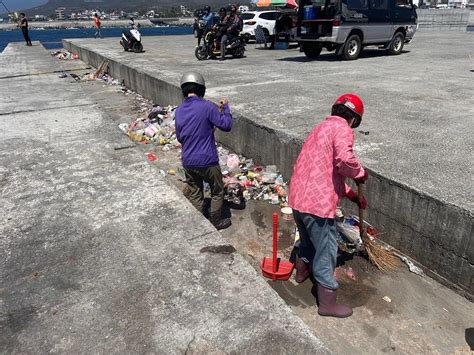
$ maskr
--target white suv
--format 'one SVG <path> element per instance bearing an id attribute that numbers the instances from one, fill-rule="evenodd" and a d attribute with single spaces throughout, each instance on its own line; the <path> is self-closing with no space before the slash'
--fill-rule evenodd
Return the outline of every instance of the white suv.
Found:
<path id="1" fill-rule="evenodd" d="M 258 25 L 262 26 L 264 32 L 266 36 L 274 35 L 274 29 L 276 20 L 280 14 L 280 11 L 248 11 L 240 15 L 243 21 L 244 26 L 242 32 L 241 30 L 241 35 L 248 39 L 255 39 L 255 29 Z"/>

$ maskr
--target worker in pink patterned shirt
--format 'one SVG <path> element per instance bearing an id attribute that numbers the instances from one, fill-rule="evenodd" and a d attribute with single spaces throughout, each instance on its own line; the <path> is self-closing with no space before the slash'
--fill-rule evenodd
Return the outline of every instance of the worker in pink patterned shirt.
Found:
<path id="1" fill-rule="evenodd" d="M 341 198 L 346 197 L 364 209 L 368 206 L 366 200 L 359 201 L 358 195 L 345 183 L 345 178 L 351 178 L 357 183 L 364 183 L 368 177 L 367 173 L 353 154 L 354 135 L 352 129 L 359 126 L 362 119 L 364 108 L 362 100 L 358 96 L 351 94 L 347 94 L 340 97 L 332 107 L 332 113 L 322 123 L 315 127 L 306 140 L 296 162 L 291 179 L 289 195 L 289 205 L 293 208 L 293 212 L 300 236 L 300 245 L 295 263 L 296 271 L 296 281 L 300 283 L 307 279 L 310 274 L 310 269 L 317 283 L 318 305 L 318 313 L 323 316 L 331 316 L 343 318 L 352 315 L 352 308 L 337 303 L 336 291 L 339 286 L 334 277 L 334 272 L 336 265 L 337 251 L 335 215 L 336 208 Z"/>

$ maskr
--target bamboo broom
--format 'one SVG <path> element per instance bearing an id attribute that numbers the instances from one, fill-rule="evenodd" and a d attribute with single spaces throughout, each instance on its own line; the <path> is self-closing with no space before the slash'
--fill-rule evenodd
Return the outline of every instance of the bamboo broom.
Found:
<path id="1" fill-rule="evenodd" d="M 367 233 L 366 229 L 364 226 L 364 210 L 359 207 L 359 223 L 360 235 L 365 248 L 369 257 L 369 261 L 375 265 L 380 271 L 386 272 L 393 271 L 398 268 L 399 264 L 399 260 L 393 253 L 393 252 L 386 249 L 382 246 L 370 238 Z M 364 196 L 363 184 L 357 184 L 359 201 L 363 201 L 362 200 Z"/>

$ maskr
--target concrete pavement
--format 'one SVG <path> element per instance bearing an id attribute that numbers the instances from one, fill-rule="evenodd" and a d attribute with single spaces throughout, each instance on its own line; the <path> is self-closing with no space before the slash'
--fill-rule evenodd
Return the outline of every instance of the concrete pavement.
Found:
<path id="1" fill-rule="evenodd" d="M 474 304 L 427 276 L 421 277 L 410 272 L 405 263 L 394 273 L 382 273 L 369 264 L 362 256 L 345 256 L 340 259 L 341 266 L 338 271 L 340 282 L 338 299 L 354 308 L 354 315 L 346 319 L 332 319 L 319 316 L 309 280 L 302 284 L 296 284 L 293 278 L 285 282 L 267 281 L 292 309 L 333 352 L 340 354 L 382 354 L 390 351 L 396 354 L 452 353 L 465 354 L 474 344 Z M 246 202 L 245 209 L 229 209 L 227 205 L 223 213 L 232 218 L 232 226 L 220 232 L 226 242 L 234 246 L 237 250 L 258 272 L 262 257 L 271 255 L 272 223 L 272 212 L 279 212 L 279 206 L 270 204 L 266 201 L 251 201 Z M 86 81 L 80 83 L 86 93 L 103 108 L 117 125 L 146 114 L 141 112 L 142 99 L 135 95 L 124 95 L 118 86 L 111 86 L 95 81 Z M 165 171 L 182 167 L 178 150 L 163 151 L 162 147 L 148 144 L 135 147 L 143 153 L 154 153 L 158 159 L 152 163 L 155 168 Z M 288 258 L 292 249 L 291 223 L 280 219 L 279 255 Z M 167 175 L 168 179 L 184 190 L 185 186 L 176 175 Z M 356 279 L 344 277 L 343 269 L 351 267 Z M 384 298 L 389 297 L 388 303 Z"/>
<path id="2" fill-rule="evenodd" d="M 430 275 L 471 297 L 474 293 L 473 193 L 471 186 L 472 174 L 474 122 L 468 118 L 474 115 L 474 90 L 471 84 L 473 48 L 471 32 L 418 32 L 413 42 L 406 46 L 403 55 L 389 57 L 381 50 L 365 49 L 358 61 L 341 62 L 331 53 L 323 53 L 317 60 L 309 60 L 296 49 L 285 51 L 268 51 L 249 45 L 246 58 L 222 62 L 208 61 L 198 62 L 193 55 L 195 40 L 188 36 L 144 38 L 145 54 L 123 53 L 116 39 L 65 41 L 65 46 L 77 54 L 87 63 L 97 66 L 105 59 L 109 60 L 111 74 L 133 89 L 157 102 L 180 103 L 181 96 L 178 86 L 180 75 L 185 70 L 198 70 L 204 74 L 208 83 L 207 95 L 216 101 L 220 96 L 229 96 L 236 118 L 233 134 L 219 134 L 220 142 L 264 164 L 277 164 L 288 178 L 301 145 L 310 130 L 327 115 L 334 100 L 343 92 L 356 92 L 362 96 L 366 104 L 364 120 L 356 135 L 355 151 L 372 174 L 366 189 L 371 206 L 368 212 L 368 220 L 384 232 L 382 238 L 398 249 L 416 259 Z"/>
<path id="3" fill-rule="evenodd" d="M 130 145 L 129 141 L 71 78 L 60 79 L 55 71 L 58 65 L 37 42 L 32 48 L 11 44 L 0 56 L 0 180 L 2 215 L 0 222 L 0 353 L 198 353 L 295 353 L 328 352 L 323 344 L 238 253 L 208 253 L 204 247 L 225 245 L 223 238 L 188 202 L 180 193 L 151 167 L 142 154 L 133 149 L 115 150 L 115 147 Z"/>

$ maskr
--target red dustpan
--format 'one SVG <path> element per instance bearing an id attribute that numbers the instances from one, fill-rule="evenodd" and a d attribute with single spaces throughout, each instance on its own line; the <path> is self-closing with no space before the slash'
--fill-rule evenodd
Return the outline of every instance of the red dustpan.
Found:
<path id="1" fill-rule="evenodd" d="M 279 258 L 277 258 L 277 250 L 278 228 L 278 214 L 274 212 L 273 217 L 273 253 L 272 258 L 263 258 L 261 267 L 263 276 L 269 278 L 273 280 L 288 280 L 290 277 L 294 269 L 294 264 L 290 262 L 283 261 Z"/>

